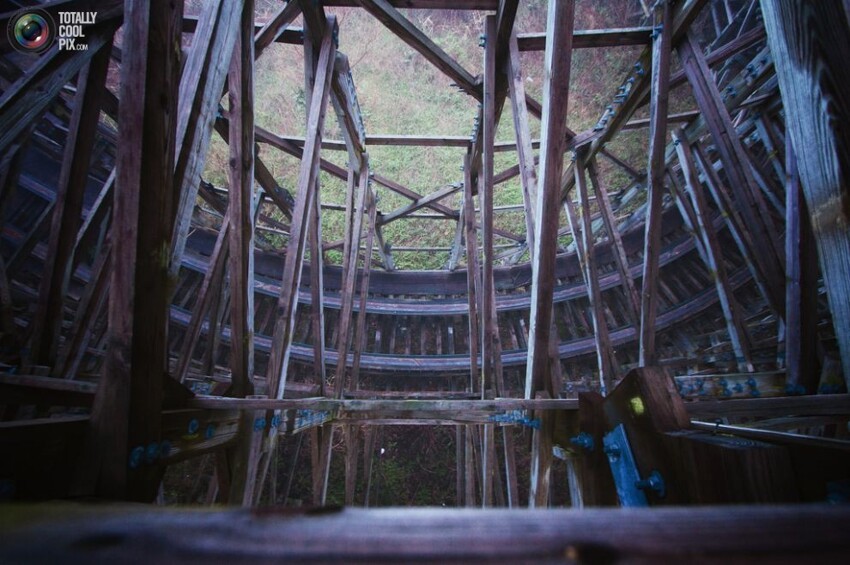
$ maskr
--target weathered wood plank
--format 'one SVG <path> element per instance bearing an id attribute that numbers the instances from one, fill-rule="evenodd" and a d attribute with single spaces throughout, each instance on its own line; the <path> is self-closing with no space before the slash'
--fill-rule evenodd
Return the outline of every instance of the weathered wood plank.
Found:
<path id="1" fill-rule="evenodd" d="M 467 154 L 464 159 L 464 198 L 463 202 L 464 210 L 467 274 L 468 325 L 469 329 L 468 337 L 470 365 L 470 377 L 469 392 L 477 391 L 483 393 L 483 376 L 478 370 L 479 346 L 480 342 L 479 307 L 480 277 L 478 263 L 478 239 L 476 228 L 474 200 L 472 188 L 473 181 L 472 176 L 470 155 Z"/>
<path id="2" fill-rule="evenodd" d="M 848 90 L 850 82 L 845 62 L 850 54 L 850 39 L 846 34 L 850 7 L 845 3 L 810 3 L 791 0 L 762 4 L 769 45 L 775 56 L 776 72 L 786 111 L 787 123 L 786 127 L 794 146 L 802 156 L 803 148 L 816 150 L 816 155 L 798 160 L 799 174 L 811 219 L 841 357 L 845 382 L 850 383 L 850 262 L 850 233 L 847 228 L 850 217 L 850 193 L 846 187 L 850 176 L 850 145 L 847 128 L 842 126 L 850 117 Z"/>
<path id="3" fill-rule="evenodd" d="M 590 30 L 574 30 L 573 35 L 573 49 L 649 45 L 652 27 L 632 27 L 628 28 L 594 29 Z M 524 33 L 517 36 L 519 51 L 541 51 L 545 49 L 546 33 Z"/>
<path id="4" fill-rule="evenodd" d="M 159 481 L 158 470 L 149 466 L 128 470 L 127 462 L 132 449 L 159 441 L 164 377 L 167 370 L 167 335 L 170 293 L 168 261 L 175 206 L 174 173 L 177 103 L 180 63 L 180 22 L 184 5 L 179 1 L 153 0 L 149 3 L 128 3 L 125 12 L 123 32 L 125 43 L 140 47 L 124 54 L 121 72 L 121 104 L 119 113 L 122 143 L 118 151 L 113 217 L 113 254 L 122 260 L 113 264 L 109 305 L 109 347 L 106 355 L 104 373 L 95 400 L 82 480 L 91 481 L 83 491 L 96 492 L 104 497 L 148 501 L 154 498 Z"/>
<path id="5" fill-rule="evenodd" d="M 551 385 L 549 359 L 549 347 L 552 318 L 555 260 L 557 245 L 559 191 L 566 140 L 566 123 L 570 78 L 572 33 L 574 22 L 574 5 L 572 1 L 561 0 L 550 2 L 547 29 L 547 33 L 551 43 L 546 45 L 545 70 L 540 177 L 535 213 L 535 218 L 538 223 L 533 256 L 529 346 L 525 387 L 525 397 L 531 399 L 538 390 L 548 390 Z"/>
<path id="6" fill-rule="evenodd" d="M 664 189 L 665 152 L 667 127 L 668 95 L 672 38 L 672 17 L 670 4 L 665 2 L 655 8 L 654 17 L 655 29 L 661 28 L 653 40 L 651 74 L 649 152 L 647 174 L 647 204 L 641 298 L 641 315 L 639 357 L 639 366 L 654 365 L 657 361 L 655 346 L 657 307 L 658 302 L 657 281 L 659 270 L 662 200 Z"/>

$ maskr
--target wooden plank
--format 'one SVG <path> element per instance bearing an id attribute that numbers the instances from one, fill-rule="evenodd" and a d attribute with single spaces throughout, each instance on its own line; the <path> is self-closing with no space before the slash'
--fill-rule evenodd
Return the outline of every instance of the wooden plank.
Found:
<path id="1" fill-rule="evenodd" d="M 464 197 L 463 202 L 464 210 L 467 274 L 468 323 L 469 329 L 468 337 L 470 365 L 470 377 L 469 392 L 479 391 L 483 395 L 483 375 L 478 372 L 478 357 L 480 340 L 479 311 L 479 300 L 480 280 L 478 262 L 478 235 L 477 237 L 472 184 L 471 158 L 468 153 L 464 159 Z"/>
<path id="2" fill-rule="evenodd" d="M 674 130 L 672 134 L 685 180 L 685 186 L 692 204 L 696 222 L 694 226 L 696 232 L 702 240 L 702 255 L 707 267 L 712 275 L 724 315 L 728 332 L 737 360 L 739 371 L 754 372 L 754 367 L 750 350 L 749 340 L 740 310 L 729 282 L 721 248 L 717 238 L 700 181 L 695 167 L 695 163 L 683 130 Z"/>
<path id="3" fill-rule="evenodd" d="M 576 399 L 566 399 L 539 397 L 534 399 L 512 398 L 500 398 L 484 400 L 452 400 L 427 398 L 414 400 L 392 398 L 370 399 L 336 399 L 319 397 L 307 398 L 266 399 L 260 398 L 247 399 L 228 397 L 199 395 L 187 400 L 187 407 L 214 410 L 253 410 L 257 409 L 272 410 L 296 410 L 362 412 L 465 412 L 481 414 L 493 414 L 516 410 L 576 410 L 578 405 Z"/>
<path id="4" fill-rule="evenodd" d="M 573 35 L 573 49 L 614 47 L 623 46 L 640 46 L 649 44 L 652 27 L 632 27 L 630 28 L 621 28 L 574 30 Z M 519 51 L 545 51 L 546 33 L 525 33 L 517 35 Z"/>
<path id="5" fill-rule="evenodd" d="M 357 0 L 357 3 L 371 14 L 407 44 L 422 55 L 438 69 L 452 79 L 464 91 L 477 99 L 481 100 L 481 91 L 472 75 L 405 17 L 387 0 Z"/>
<path id="6" fill-rule="evenodd" d="M 264 24 L 260 30 L 256 32 L 254 39 L 254 56 L 255 60 L 260 57 L 264 50 L 281 36 L 286 28 L 300 13 L 300 5 L 296 2 L 289 2 L 279 8 L 277 12 Z"/>
<path id="7" fill-rule="evenodd" d="M 300 282 L 310 206 L 313 202 L 313 193 L 318 172 L 319 146 L 329 95 L 329 88 L 335 51 L 332 35 L 336 25 L 334 19 L 322 39 L 322 47 L 317 66 L 316 85 L 311 100 L 309 113 L 308 140 L 303 152 L 298 181 L 298 192 L 293 210 L 293 218 L 278 303 L 278 315 L 273 334 L 274 338 L 267 371 L 267 384 L 270 396 L 282 399 L 285 389 L 286 373 L 297 309 L 297 292 Z"/>
<path id="8" fill-rule="evenodd" d="M 532 430 L 531 460 L 530 465 L 529 508 L 547 508 L 549 503 L 552 459 L 552 437 L 554 429 L 554 419 L 548 412 L 534 412 L 535 419 L 539 419 L 540 426 Z M 537 392 L 537 399 L 545 399 L 549 396 L 546 391 Z"/>
<path id="9" fill-rule="evenodd" d="M 818 275 L 817 252 L 797 167 L 797 158 L 790 136 L 786 136 L 786 165 L 787 173 L 783 175 L 786 181 L 786 268 L 787 274 L 786 293 L 785 346 L 786 385 L 811 394 L 815 393 L 818 385 L 817 356 L 818 335 L 817 330 L 817 281 Z"/>
<path id="10" fill-rule="evenodd" d="M 126 44 L 140 47 L 124 54 L 121 77 L 121 104 L 119 112 L 122 142 L 118 150 L 113 217 L 113 254 L 123 260 L 112 269 L 109 305 L 109 347 L 106 354 L 104 373 L 108 378 L 102 379 L 95 400 L 81 479 L 89 483 L 82 491 L 95 492 L 104 497 L 146 501 L 154 499 L 159 482 L 159 471 L 150 465 L 128 470 L 127 460 L 132 449 L 159 441 L 164 378 L 168 359 L 167 338 L 170 292 L 168 261 L 151 249 L 168 250 L 171 237 L 174 213 L 174 164 L 176 144 L 177 95 L 180 65 L 180 22 L 183 7 L 182 2 L 154 0 L 143 4 L 128 4 L 125 11 L 123 32 Z"/>
<path id="11" fill-rule="evenodd" d="M 393 191 L 414 201 L 422 199 L 423 195 L 417 193 L 391 180 L 376 173 L 371 177 L 373 181 Z M 426 207 L 452 218 L 457 218 L 459 213 L 441 204 L 434 202 L 426 204 Z"/>
<path id="12" fill-rule="evenodd" d="M 202 173 L 204 169 L 213 127 L 218 111 L 239 30 L 241 4 L 240 0 L 215 0 L 206 4 L 200 16 L 197 29 L 181 76 L 178 107 L 178 138 L 179 142 L 174 173 L 179 194 L 172 247 L 171 275 L 177 277 L 190 228 Z"/>
<path id="13" fill-rule="evenodd" d="M 532 265 L 532 280 L 529 345 L 524 397 L 532 399 L 537 391 L 546 390 L 550 387 L 549 345 L 552 320 L 555 260 L 557 245 L 559 191 L 566 140 L 566 122 L 569 91 L 572 32 L 574 21 L 574 5 L 572 1 L 561 0 L 550 2 L 547 23 L 548 42 L 545 57 L 545 70 L 540 177 L 535 213 L 535 218 L 538 223 Z"/>
<path id="14" fill-rule="evenodd" d="M 439 201 L 454 194 L 463 188 L 461 182 L 456 184 L 448 185 L 416 200 L 408 205 L 402 206 L 386 214 L 381 214 L 380 219 L 380 224 L 385 225 L 391 222 L 406 216 L 422 208 Z"/>
<path id="15" fill-rule="evenodd" d="M 525 91 L 516 33 L 510 39 L 508 65 L 508 83 L 515 134 L 517 141 L 517 150 L 526 224 L 526 243 L 530 251 L 534 249 L 534 233 L 535 229 L 534 206 L 537 196 L 537 177 L 528 120 L 528 113 L 525 98 Z"/>
<path id="16" fill-rule="evenodd" d="M 246 0 L 239 23 L 239 32 L 232 51 L 232 60 L 228 74 L 230 119 L 229 124 L 229 138 L 230 158 L 228 162 L 229 182 L 229 258 L 228 265 L 231 293 L 231 365 L 232 395 L 240 398 L 254 393 L 254 219 L 253 212 L 255 196 L 254 183 L 254 73 L 253 0 Z M 239 480 L 234 479 L 232 483 L 238 486 Z M 243 436 L 242 441 L 247 441 L 248 436 Z"/>
<path id="17" fill-rule="evenodd" d="M 490 424 L 482 426 L 482 462 L 481 466 L 482 470 L 482 508 L 493 506 L 493 500 L 494 474 L 499 472 L 496 466 L 495 449 L 495 432 L 494 425 Z"/>
<path id="18" fill-rule="evenodd" d="M 519 494 L 517 480 L 516 453 L 514 445 L 513 430 L 508 427 L 502 427 L 502 434 L 504 453 L 504 462 L 507 487 L 506 491 L 507 497 L 507 507 L 514 508 L 520 507 Z"/>
<path id="19" fill-rule="evenodd" d="M 51 260 L 45 261 L 41 276 L 38 301 L 32 322 L 30 345 L 30 362 L 37 365 L 54 365 L 63 320 L 64 303 L 72 270 L 72 264 L 75 239 L 83 209 L 83 202 L 91 156 L 97 130 L 109 61 L 110 45 L 108 41 L 80 72 L 77 79 L 77 87 L 62 164 L 59 176 L 47 251 L 47 255 Z"/>
<path id="20" fill-rule="evenodd" d="M 485 35 L 491 39 L 486 42 L 484 56 L 483 96 L 481 149 L 482 161 L 481 169 L 478 173 L 478 191 L 480 202 L 482 233 L 482 275 L 480 280 L 482 339 L 481 353 L 482 359 L 482 399 L 486 390 L 494 387 L 494 383 L 498 382 L 495 367 L 495 342 L 499 339 L 497 321 L 495 313 L 494 254 L 493 241 L 493 186 L 494 162 L 493 144 L 495 140 L 496 116 L 496 54 L 497 20 L 495 15 L 490 15 L 485 18 Z M 483 491 L 482 503 L 486 505 L 492 502 L 492 482 L 485 482 L 482 487 Z"/>
<path id="21" fill-rule="evenodd" d="M 562 509 L 517 512 L 505 509 L 476 510 L 423 508 L 366 510 L 349 508 L 319 513 L 290 510 L 285 513 L 175 509 L 162 510 L 128 506 L 113 508 L 86 507 L 73 512 L 57 504 L 22 508 L 35 517 L 24 522 L 15 518 L 22 510 L 14 506 L 4 507 L 2 518 L 13 524 L 1 534 L 0 555 L 4 561 L 35 560 L 39 561 L 84 560 L 92 553 L 85 543 L 115 535 L 115 552 L 130 553 L 142 545 L 159 562 L 181 558 L 216 563 L 264 558 L 280 561 L 334 561 L 341 553 L 365 562 L 415 562 L 478 563 L 495 560 L 515 562 L 563 561 L 566 551 L 578 561 L 593 561 L 600 552 L 632 558 L 648 555 L 656 562 L 679 562 L 683 555 L 712 565 L 736 562 L 788 562 L 799 554 L 819 563 L 843 563 L 850 546 L 846 533 L 850 525 L 850 511 L 844 505 L 780 505 L 746 505 L 709 507 L 640 509 L 601 509 L 585 512 Z M 256 544 L 257 535 L 266 540 L 261 547 Z M 150 545 L 150 536 L 163 541 Z"/>
<path id="22" fill-rule="evenodd" d="M 365 151 L 366 135 L 361 111 L 357 96 L 353 78 L 347 57 L 337 52 L 334 75 L 332 81 L 332 101 L 345 142 L 349 158 L 349 165 L 355 168 L 362 168 L 361 158 Z"/>
<path id="23" fill-rule="evenodd" d="M 582 213 L 581 219 L 582 223 L 581 235 L 583 243 L 585 279 L 588 299 L 591 311 L 597 352 L 597 364 L 599 371 L 600 390 L 604 396 L 616 381 L 619 368 L 611 343 L 607 322 L 603 311 L 604 305 L 599 283 L 596 261 L 594 254 L 594 244 L 583 154 L 576 155 L 575 168 L 577 193 Z"/>
<path id="24" fill-rule="evenodd" d="M 847 118 L 847 87 L 849 83 L 845 65 L 841 63 L 850 53 L 850 44 L 846 32 L 849 6 L 836 3 L 819 3 L 815 5 L 789 0 L 762 7 L 770 47 L 775 56 L 775 66 L 787 118 L 786 131 L 802 156 L 803 149 L 816 151 L 816 155 L 798 161 L 799 173 L 819 253 L 821 270 L 826 288 L 839 348 L 845 381 L 850 383 L 850 265 L 850 236 L 846 227 L 850 212 L 847 183 L 850 173 L 846 128 L 839 127 Z"/>
<path id="25" fill-rule="evenodd" d="M 655 28 L 662 27 L 653 40 L 650 103 L 650 134 L 647 181 L 647 207 L 645 227 L 644 262 L 642 278 L 639 366 L 654 365 L 657 361 L 655 346 L 657 307 L 658 302 L 657 285 L 659 266 L 662 202 L 664 187 L 665 153 L 667 126 L 668 93 L 672 39 L 672 17 L 670 4 L 666 2 L 655 8 L 654 17 Z"/>
<path id="26" fill-rule="evenodd" d="M 628 259 L 622 239 L 622 235 L 619 231 L 610 201 L 610 197 L 606 189 L 602 184 L 599 178 L 595 157 L 586 163 L 588 176 L 596 198 L 596 203 L 612 245 L 614 258 L 626 298 L 628 306 L 628 312 L 635 327 L 639 326 L 640 314 L 640 298 L 631 274 Z"/>
<path id="27" fill-rule="evenodd" d="M 357 483 L 359 435 L 357 426 L 351 425 L 344 426 L 345 458 L 345 502 L 346 506 L 354 506 L 356 485 Z"/>
<path id="28" fill-rule="evenodd" d="M 359 292 L 359 299 L 358 314 L 354 342 L 354 352 L 351 370 L 351 379 L 355 389 L 359 388 L 360 361 L 367 346 L 367 329 L 366 325 L 367 307 L 374 237 L 376 228 L 377 204 L 375 195 L 370 190 L 369 207 L 369 223 L 366 240 L 364 265 L 361 274 L 361 282 Z"/>
<path id="29" fill-rule="evenodd" d="M 364 155 L 364 166 L 358 173 L 357 199 L 353 222 L 353 228 L 348 235 L 350 239 L 349 250 L 349 255 L 346 259 L 348 265 L 344 267 L 346 277 L 343 281 L 341 293 L 342 306 L 339 318 L 338 329 L 338 348 L 340 362 L 338 362 L 334 383 L 334 398 L 342 398 L 345 382 L 347 363 L 347 358 L 353 335 L 352 326 L 357 268 L 360 242 L 362 234 L 362 224 L 366 209 L 366 199 L 369 193 L 369 181 L 368 158 Z"/>

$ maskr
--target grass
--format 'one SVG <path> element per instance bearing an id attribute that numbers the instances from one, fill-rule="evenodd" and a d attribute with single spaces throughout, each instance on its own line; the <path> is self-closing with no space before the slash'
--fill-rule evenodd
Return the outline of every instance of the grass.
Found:
<path id="1" fill-rule="evenodd" d="M 362 9 L 327 9 L 337 16 L 340 26 L 339 48 L 349 59 L 367 133 L 466 136 L 471 134 L 478 102 L 450 86 L 452 81 Z M 257 62 L 255 77 L 255 118 L 258 125 L 280 135 L 304 136 L 306 113 L 302 49 L 298 46 L 273 44 Z M 574 51 L 568 125 L 578 132 L 593 126 L 638 55 L 636 47 Z M 370 169 L 424 195 L 461 180 L 464 148 L 369 146 Z M 484 27 L 484 13 L 428 10 L 403 11 L 407 18 L 474 75 L 482 72 L 483 51 L 477 44 Z M 424 219 L 402 219 L 385 226 L 384 237 L 392 247 L 451 247 L 455 232 L 455 221 Z M 576 10 L 576 28 L 616 27 L 636 23 L 630 19 L 633 0 L 617 0 L 603 3 L 579 0 Z M 261 146 L 260 156 L 279 184 L 295 195 L 299 161 L 272 148 Z M 204 178 L 218 186 L 227 186 L 228 146 L 215 135 L 209 153 Z M 442 269 L 448 259 L 448 252 L 399 252 L 393 255 L 398 269 Z M 522 1 L 516 23 L 518 32 L 545 31 L 546 0 Z M 521 53 L 527 93 L 542 101 L 543 75 L 543 53 Z M 638 169 L 645 154 L 645 131 L 622 137 L 610 147 Z M 345 204 L 346 183 L 324 173 L 320 175 L 322 203 Z M 523 198 L 519 177 L 494 187 L 494 205 L 522 204 Z M 323 209 L 322 228 L 325 242 L 341 239 L 344 231 L 344 212 Z M 523 213 L 507 212 L 495 214 L 495 227 L 524 236 L 525 224 Z M 380 211 L 386 214 L 411 201 L 375 184 Z M 604 182 L 612 191 L 624 187 L 628 177 L 600 162 Z M 503 112 L 496 139 L 508 141 L 515 139 L 509 101 Z M 516 152 L 496 153 L 495 173 L 516 165 Z M 257 21 L 266 21 L 279 6 L 278 2 L 259 0 Z M 328 114 L 323 134 L 326 138 L 342 139 L 333 111 Z M 323 149 L 322 157 L 345 168 L 348 154 Z M 441 203 L 456 210 L 462 204 L 459 193 L 444 199 Z M 533 118 L 530 123 L 532 137 L 539 137 L 540 123 Z M 328 252 L 326 261 L 339 263 L 340 252 Z M 272 235 L 268 239 L 282 248 L 286 238 Z M 269 205 L 265 211 L 283 222 L 283 216 Z"/>

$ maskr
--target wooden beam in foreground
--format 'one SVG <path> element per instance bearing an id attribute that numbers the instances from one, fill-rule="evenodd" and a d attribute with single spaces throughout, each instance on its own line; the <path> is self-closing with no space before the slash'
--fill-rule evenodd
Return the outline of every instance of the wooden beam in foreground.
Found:
<path id="1" fill-rule="evenodd" d="M 770 47 L 775 56 L 775 65 L 787 118 L 787 130 L 799 155 L 798 168 L 820 258 L 820 263 L 842 360 L 845 382 L 850 383 L 850 232 L 847 227 L 850 223 L 850 141 L 848 127 L 848 91 L 850 83 L 846 61 L 850 54 L 850 40 L 847 33 L 849 3 L 828 2 L 812 3 L 795 0 L 784 0 L 777 2 L 761 2 Z"/>
<path id="2" fill-rule="evenodd" d="M 651 42 L 650 38 L 652 31 L 652 27 L 633 27 L 629 28 L 619 28 L 584 30 L 576 30 L 573 34 L 573 49 L 590 48 L 598 48 L 624 46 L 642 46 L 647 45 Z M 519 51 L 541 51 L 545 49 L 546 33 L 526 33 L 517 35 Z"/>
<path id="3" fill-rule="evenodd" d="M 547 47 L 545 58 L 546 81 L 544 88 L 540 180 L 534 217 L 538 223 L 532 262 L 532 282 L 528 357 L 525 387 L 525 398 L 533 398 L 536 392 L 549 389 L 551 385 L 549 359 L 549 346 L 553 312 L 554 273 L 559 219 L 559 192 L 566 140 L 566 122 L 569 92 L 572 32 L 574 21 L 574 3 L 570 0 L 558 0 L 550 3 L 547 29 L 551 42 Z"/>

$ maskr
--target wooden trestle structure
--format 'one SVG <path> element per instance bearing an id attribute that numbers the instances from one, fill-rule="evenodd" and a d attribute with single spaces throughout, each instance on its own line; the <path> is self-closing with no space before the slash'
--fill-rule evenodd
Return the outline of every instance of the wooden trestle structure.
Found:
<path id="1" fill-rule="evenodd" d="M 606 434 L 623 426 L 641 478 L 656 470 L 665 477 L 666 492 L 646 490 L 649 505 L 847 501 L 850 352 L 850 12 L 847 2 L 792 0 L 677 0 L 634 3 L 644 14 L 642 27 L 576 30 L 574 0 L 549 0 L 546 33 L 519 33 L 514 26 L 520 0 L 291 0 L 266 21 L 255 21 L 254 0 L 207 0 L 198 17 L 184 17 L 183 0 L 49 0 L 38 7 L 55 18 L 62 11 L 97 11 L 96 23 L 85 26 L 86 50 L 21 54 L 4 38 L 0 68 L 0 345 L 0 495 L 13 501 L 87 497 L 152 503 L 168 465 L 202 456 L 216 458 L 209 502 L 258 506 L 280 441 L 312 433 L 314 504 L 325 504 L 335 430 L 344 432 L 346 503 L 354 504 L 360 457 L 368 478 L 377 426 L 395 423 L 456 426 L 458 506 L 548 507 L 552 488 L 566 489 L 574 507 L 617 505 L 619 487 Z M 482 511 L 469 549 L 455 530 L 444 547 L 439 533 L 470 527 L 476 514 L 356 512 L 280 524 L 293 545 L 281 544 L 271 521 L 253 538 L 230 537 L 237 555 L 255 555 L 244 539 L 270 544 L 264 554 L 315 559 L 341 557 L 451 560 L 537 557 L 548 559 L 785 557 L 802 551 L 837 561 L 847 554 L 850 511 L 789 505 L 779 510 L 667 509 L 657 514 L 521 513 L 514 531 L 498 527 L 509 515 Z M 368 133 L 333 9 L 360 6 L 479 103 L 470 137 Z M 303 139 L 265 130 L 254 123 L 254 63 L 274 41 L 303 46 L 307 124 Z M 638 46 L 641 52 L 594 128 L 579 132 L 568 127 L 572 50 Z M 421 195 L 372 168 L 367 150 L 379 145 L 463 147 L 463 181 Z M 399 271 L 381 226 L 418 217 L 447 218 L 457 226 L 444 271 Z M 418 9 L 474 10 L 483 13 L 483 72 L 476 76 L 436 44 L 405 15 Z M 347 183 L 344 240 L 323 240 L 320 170 Z M 145 513 L 135 515 L 173 551 L 207 552 L 197 538 L 190 548 L 167 540 L 169 527 L 191 533 L 208 518 Z M 229 184 L 224 191 L 201 178 L 213 135 L 229 144 Z M 25 556 L 53 526 L 18 524 L 21 542 L 0 533 L 0 562 Z M 51 541 L 76 552 L 101 546 L 92 514 L 75 531 L 70 521 Z M 622 131 L 648 129 L 648 154 L 644 163 L 630 164 L 609 145 Z M 521 52 L 544 51 L 545 81 L 541 102 L 525 92 Z M 259 152 L 285 152 L 301 161 L 296 184 L 284 188 Z M 531 426 L 529 485 L 518 485 L 513 426 Z M 519 177 L 523 205 L 494 206 L 501 183 Z M 518 234 L 499 228 L 494 217 L 505 209 L 524 212 L 526 231 Z M 514 142 L 496 142 L 496 129 L 507 106 L 513 119 Z M 693 109 L 671 114 L 669 92 L 687 89 Z M 380 209 L 379 192 L 389 190 L 411 201 L 395 210 Z M 0 27 L 8 26 L 27 2 L 5 2 Z M 494 154 L 515 151 L 516 166 L 497 171 Z M 335 117 L 343 140 L 324 139 L 325 124 Z M 108 546 L 138 547 L 130 528 Z M 346 151 L 347 169 L 321 156 L 330 151 Z M 629 181 L 610 187 L 602 162 Z M 554 457 L 565 459 L 568 478 L 552 475 Z M 268 233 L 285 235 L 283 250 L 268 245 Z M 327 264 L 325 252 L 339 249 L 342 265 Z M 530 120 L 540 119 L 540 139 L 532 139 Z M 608 539 L 592 528 L 603 523 L 614 532 Z M 717 524 L 708 537 L 694 524 Z M 414 529 L 420 542 L 399 544 Z M 652 540 L 638 544 L 623 531 Z M 559 520 L 575 529 L 558 534 Z"/>

